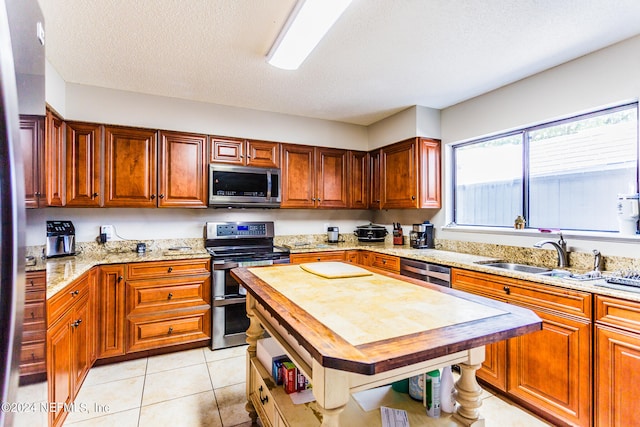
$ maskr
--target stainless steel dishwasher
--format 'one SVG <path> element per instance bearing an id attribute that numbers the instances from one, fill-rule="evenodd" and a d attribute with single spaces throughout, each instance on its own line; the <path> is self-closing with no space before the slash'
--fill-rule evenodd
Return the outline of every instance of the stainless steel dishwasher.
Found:
<path id="1" fill-rule="evenodd" d="M 406 276 L 425 281 L 426 282 L 446 287 L 451 287 L 450 278 L 450 268 L 448 267 L 416 260 L 401 258 L 400 263 L 400 274 Z"/>

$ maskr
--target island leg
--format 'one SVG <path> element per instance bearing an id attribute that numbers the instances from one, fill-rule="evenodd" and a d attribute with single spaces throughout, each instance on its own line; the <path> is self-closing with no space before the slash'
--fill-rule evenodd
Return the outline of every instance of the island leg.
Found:
<path id="1" fill-rule="evenodd" d="M 480 368 L 485 356 L 484 351 L 484 347 L 474 349 L 470 350 L 469 358 L 468 362 L 459 364 L 461 372 L 460 379 L 455 383 L 456 393 L 456 399 L 459 404 L 457 411 L 453 414 L 453 418 L 464 425 L 470 427 L 485 427 L 485 422 L 484 418 L 480 416 L 479 409 L 482 404 L 481 396 L 482 390 L 479 385 L 476 378 L 476 371 Z"/>
<path id="2" fill-rule="evenodd" d="M 250 326 L 246 332 L 247 336 L 246 340 L 248 344 L 246 363 L 246 390 L 247 402 L 245 406 L 253 425 L 257 423 L 258 415 L 250 399 L 251 387 L 251 359 L 256 357 L 257 347 L 257 342 L 264 334 L 264 330 L 260 322 L 254 313 L 255 301 L 251 295 L 247 293 L 246 300 L 246 307 L 247 315 L 250 321 Z"/>
<path id="3" fill-rule="evenodd" d="M 340 414 L 345 408 L 350 398 L 348 372 L 325 368 L 314 359 L 312 368 L 313 386 L 313 392 L 318 404 L 318 408 L 323 416 L 321 427 L 340 427 L 339 418 Z"/>

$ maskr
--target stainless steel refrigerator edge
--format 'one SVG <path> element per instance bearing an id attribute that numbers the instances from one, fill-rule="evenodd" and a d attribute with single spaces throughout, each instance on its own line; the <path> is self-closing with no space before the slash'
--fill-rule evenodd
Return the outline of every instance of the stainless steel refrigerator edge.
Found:
<path id="1" fill-rule="evenodd" d="M 18 367 L 21 341 L 24 297 L 25 225 L 24 177 L 22 167 L 19 114 L 45 115 L 44 74 L 44 48 L 38 37 L 43 37 L 43 17 L 36 0 L 0 0 L 0 217 L 0 327 L 0 402 L 15 402 L 19 378 Z M 13 424 L 13 412 L 0 410 L 0 426 L 7 427 Z"/>

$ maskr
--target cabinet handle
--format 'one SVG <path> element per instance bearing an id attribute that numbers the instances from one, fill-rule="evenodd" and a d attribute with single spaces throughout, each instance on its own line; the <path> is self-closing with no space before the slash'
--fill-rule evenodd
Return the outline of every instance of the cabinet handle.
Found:
<path id="1" fill-rule="evenodd" d="M 164 197 L 164 194 L 160 194 L 158 197 L 161 199 L 165 198 Z"/>
<path id="2" fill-rule="evenodd" d="M 94 198 L 98 197 L 99 194 L 96 192 L 95 191 L 92 195 L 92 198 Z"/>
<path id="3" fill-rule="evenodd" d="M 82 319 L 77 319 L 76 321 L 72 323 L 72 326 L 77 328 L 82 322 Z"/>
<path id="4" fill-rule="evenodd" d="M 173 296 L 173 295 L 174 294 L 170 293 L 168 294 L 168 298 L 166 299 L 171 300 Z"/>
<path id="5" fill-rule="evenodd" d="M 119 283 L 123 280 L 123 276 L 119 275 L 121 276 L 118 276 L 117 281 Z"/>
<path id="6" fill-rule="evenodd" d="M 319 257 L 315 259 L 318 261 L 319 261 L 322 259 Z"/>
<path id="7" fill-rule="evenodd" d="M 168 334 L 171 334 L 173 331 L 173 327 L 169 327 L 168 332 Z"/>
<path id="8" fill-rule="evenodd" d="M 171 273 L 173 271 L 173 267 L 169 267 L 168 269 L 168 273 Z"/>
<path id="9" fill-rule="evenodd" d="M 503 289 L 507 295 L 510 295 L 510 287 L 508 286 L 504 286 Z"/>
<path id="10" fill-rule="evenodd" d="M 386 264 L 386 259 L 383 259 L 382 262 L 384 264 Z"/>
<path id="11" fill-rule="evenodd" d="M 411 196 L 412 201 L 413 200 L 416 200 L 416 197 L 415 196 Z"/>
<path id="12" fill-rule="evenodd" d="M 315 198 L 311 198 L 311 200 L 315 202 L 316 199 Z"/>
<path id="13" fill-rule="evenodd" d="M 79 294 L 79 290 L 73 290 L 75 291 L 70 292 L 71 296 L 74 297 L 78 295 Z"/>
<path id="14" fill-rule="evenodd" d="M 30 280 L 30 286 L 34 286 L 34 281 L 32 280 Z"/>
<path id="15" fill-rule="evenodd" d="M 31 355 L 32 360 L 33 360 L 37 359 L 35 357 L 35 353 L 32 352 Z"/>
<path id="16" fill-rule="evenodd" d="M 267 402 L 268 402 L 268 396 L 262 396 L 263 388 L 261 385 L 258 390 L 259 390 L 259 396 L 260 400 L 263 405 Z"/>
<path id="17" fill-rule="evenodd" d="M 32 310 L 31 315 L 32 320 L 34 317 L 35 319 L 35 314 Z"/>
<path id="18" fill-rule="evenodd" d="M 154 200 L 156 196 L 154 195 L 156 194 L 153 194 L 150 196 L 151 200 Z"/>

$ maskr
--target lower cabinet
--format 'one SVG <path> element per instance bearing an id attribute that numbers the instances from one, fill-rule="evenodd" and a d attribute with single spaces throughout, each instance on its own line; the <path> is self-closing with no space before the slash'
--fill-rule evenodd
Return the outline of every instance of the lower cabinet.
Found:
<path id="1" fill-rule="evenodd" d="M 93 362 L 92 357 L 94 346 L 93 302 L 90 298 L 92 273 L 88 272 L 59 292 L 47 303 L 50 313 L 60 313 L 53 317 L 49 317 L 49 327 L 47 331 L 47 365 L 48 399 L 52 405 L 49 414 L 49 426 L 61 426 L 68 414 L 63 404 L 70 404 L 75 398 Z"/>
<path id="2" fill-rule="evenodd" d="M 309 262 L 332 261 L 345 261 L 345 251 L 324 251 L 322 252 L 296 253 L 290 255 L 290 263 L 305 263 Z"/>
<path id="3" fill-rule="evenodd" d="M 638 386 L 640 382 L 640 303 L 636 302 L 603 296 L 596 296 L 595 319 L 596 323 L 595 330 L 595 425 L 599 427 L 611 426 L 621 427 L 640 426 L 640 421 L 637 415 L 636 406 L 640 399 L 640 390 Z"/>
<path id="4" fill-rule="evenodd" d="M 97 286 L 98 304 L 98 337 L 97 346 L 98 358 L 102 358 L 125 355 L 125 285 L 124 278 L 126 265 L 120 264 L 102 266 L 98 268 L 98 282 Z"/>
<path id="5" fill-rule="evenodd" d="M 516 338 L 486 346 L 486 359 L 481 369 L 477 371 L 478 378 L 490 384 L 524 406 L 555 423 L 579 426 L 591 426 L 592 383 L 591 294 L 488 274 L 456 269 L 452 269 L 452 288 L 511 303 L 521 305 L 534 311 L 543 321 L 542 330 Z"/>
<path id="6" fill-rule="evenodd" d="M 26 272 L 25 289 L 24 316 L 23 324 L 22 343 L 20 357 L 20 381 L 23 383 L 40 380 L 46 375 L 46 357 L 45 353 L 46 327 L 46 317 L 45 313 L 46 297 L 46 271 Z"/>

